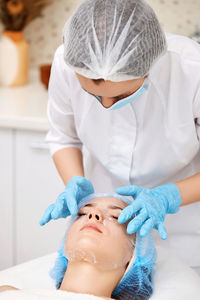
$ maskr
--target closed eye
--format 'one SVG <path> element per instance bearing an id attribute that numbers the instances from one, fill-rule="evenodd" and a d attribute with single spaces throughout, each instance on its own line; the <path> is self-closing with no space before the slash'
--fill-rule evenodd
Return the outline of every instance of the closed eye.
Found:
<path id="1" fill-rule="evenodd" d="M 79 211 L 78 216 L 79 217 L 86 215 L 86 213 L 80 213 Z"/>

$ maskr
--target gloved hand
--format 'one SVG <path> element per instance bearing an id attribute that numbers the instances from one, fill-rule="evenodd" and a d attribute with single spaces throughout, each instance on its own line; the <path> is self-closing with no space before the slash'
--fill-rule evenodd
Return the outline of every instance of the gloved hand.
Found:
<path id="1" fill-rule="evenodd" d="M 166 240 L 167 236 L 165 227 L 163 223 L 165 218 L 165 214 L 172 214 L 177 212 L 181 203 L 181 196 L 178 187 L 172 183 L 167 184 L 159 186 L 152 189 L 143 188 L 138 186 L 131 185 L 125 187 L 117 188 L 116 192 L 121 195 L 132 196 L 134 199 L 133 203 L 123 209 L 119 216 L 118 221 L 120 224 L 124 223 L 133 218 L 128 224 L 127 229 L 127 234 L 132 234 L 139 230 L 140 235 L 144 236 L 148 235 L 152 228 L 157 229 L 161 238 Z M 134 217 L 135 213 L 137 215 Z"/>
<path id="2" fill-rule="evenodd" d="M 51 204 L 46 210 L 43 216 L 40 221 L 40 226 L 44 225 L 50 221 L 52 219 L 65 218 L 70 215 L 70 214 L 74 216 L 78 213 L 78 208 L 77 204 L 79 203 L 81 199 L 89 195 L 90 194 L 94 193 L 94 189 L 91 182 L 87 179 L 83 177 L 79 176 L 75 176 L 68 182 L 65 188 L 65 191 L 60 194 L 57 199 L 55 203 Z"/>

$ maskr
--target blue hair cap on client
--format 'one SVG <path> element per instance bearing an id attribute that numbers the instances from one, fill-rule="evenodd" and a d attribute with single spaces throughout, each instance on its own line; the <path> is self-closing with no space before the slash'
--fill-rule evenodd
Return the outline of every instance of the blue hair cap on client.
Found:
<path id="1" fill-rule="evenodd" d="M 156 252 L 151 234 L 145 237 L 141 237 L 137 232 L 136 237 L 136 244 L 133 256 L 125 273 L 123 277 L 112 293 L 112 298 L 119 300 L 144 300 L 149 299 L 153 292 L 154 267 L 156 259 Z M 71 220 L 68 224 L 67 229 L 65 235 L 62 240 L 57 259 L 56 259 L 54 267 L 50 271 L 50 275 L 55 281 L 57 290 L 61 284 L 68 266 L 68 260 L 65 256 L 64 251 L 65 242 L 67 233 L 69 228 L 76 218 L 71 216 L 70 215 Z M 93 199 L 101 197 L 112 197 L 117 198 L 123 201 L 128 204 L 131 204 L 132 201 L 127 197 L 121 196 L 117 194 L 92 194 L 82 199 L 78 206 L 79 209 L 88 203 Z"/>

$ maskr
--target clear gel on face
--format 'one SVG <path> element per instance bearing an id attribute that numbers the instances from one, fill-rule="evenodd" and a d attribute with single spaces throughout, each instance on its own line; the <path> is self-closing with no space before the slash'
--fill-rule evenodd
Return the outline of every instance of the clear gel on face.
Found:
<path id="1" fill-rule="evenodd" d="M 91 264 L 95 264 L 99 269 L 104 270 L 110 270 L 125 266 L 130 259 L 134 251 L 135 244 L 135 240 L 134 236 L 126 235 L 126 224 L 120 225 L 117 220 L 119 213 L 111 214 L 105 209 L 99 209 L 88 207 L 84 207 L 79 210 L 79 212 L 75 222 L 78 222 L 79 228 L 82 228 L 86 225 L 94 224 L 103 231 L 103 238 L 111 236 L 116 243 L 120 242 L 123 248 L 123 256 L 120 260 L 114 257 L 108 259 L 107 255 L 102 255 L 95 254 L 96 252 L 83 247 L 73 248 L 68 248 L 65 254 L 69 262 L 85 261 Z M 102 233 L 95 232 L 90 234 L 98 235 Z M 120 234 L 121 239 L 118 238 Z M 103 245 L 99 245 L 100 248 Z M 100 227 L 103 226 L 103 228 Z"/>

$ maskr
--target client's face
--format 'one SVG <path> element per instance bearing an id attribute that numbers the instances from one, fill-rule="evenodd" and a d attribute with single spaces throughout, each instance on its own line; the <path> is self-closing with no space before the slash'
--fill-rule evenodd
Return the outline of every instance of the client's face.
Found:
<path id="1" fill-rule="evenodd" d="M 111 197 L 102 197 L 100 198 L 95 198 L 79 210 L 78 217 L 71 226 L 67 234 L 65 248 L 68 260 L 71 261 L 86 261 L 97 264 L 101 268 L 111 269 L 124 266 L 125 268 L 133 255 L 133 248 L 134 236 L 127 235 L 126 230 L 127 224 L 119 224 L 117 220 L 122 209 L 128 205 L 121 200 Z"/>

